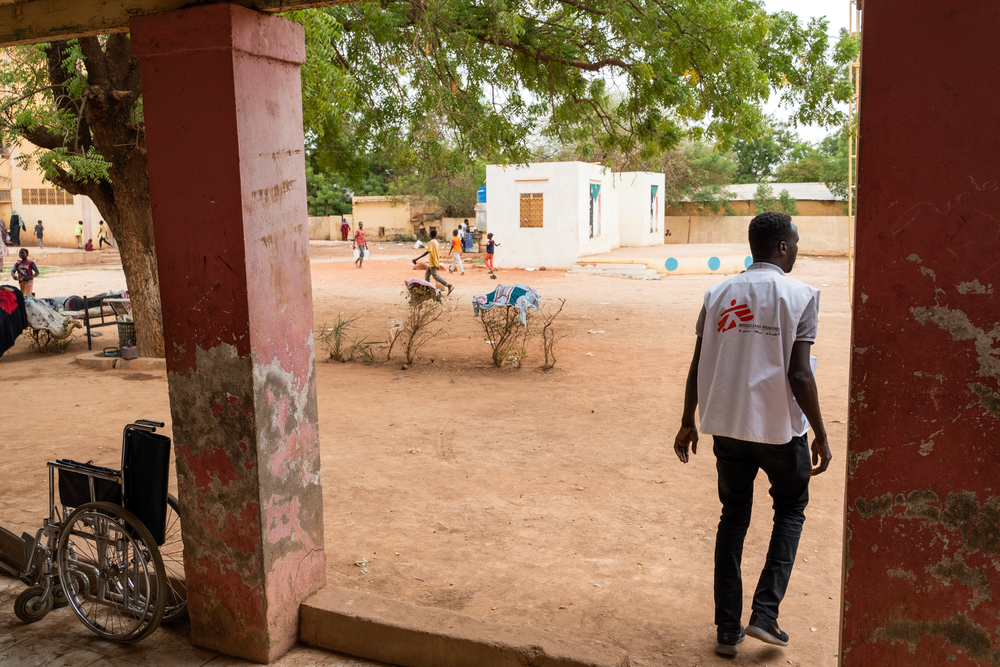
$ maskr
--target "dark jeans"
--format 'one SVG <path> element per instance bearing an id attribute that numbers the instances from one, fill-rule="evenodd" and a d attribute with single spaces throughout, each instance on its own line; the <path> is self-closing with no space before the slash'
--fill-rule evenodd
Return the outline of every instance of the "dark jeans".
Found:
<path id="1" fill-rule="evenodd" d="M 717 532 L 715 556 L 715 622 L 720 631 L 738 633 L 741 624 L 743 599 L 741 564 L 744 541 L 751 518 L 754 482 L 759 469 L 763 469 L 771 483 L 770 494 L 773 501 L 774 522 L 766 560 L 752 601 L 752 610 L 774 621 L 778 619 L 778 609 L 788 585 L 805 516 L 804 510 L 808 502 L 809 473 L 811 466 L 807 435 L 802 435 L 783 445 L 755 443 L 714 435 L 714 451 L 717 461 L 719 495 L 723 508 Z"/>

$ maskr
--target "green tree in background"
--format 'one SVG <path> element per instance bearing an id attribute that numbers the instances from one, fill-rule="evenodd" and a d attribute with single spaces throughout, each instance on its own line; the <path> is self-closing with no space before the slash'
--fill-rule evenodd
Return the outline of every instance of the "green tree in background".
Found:
<path id="1" fill-rule="evenodd" d="M 738 166 L 736 183 L 758 183 L 770 180 L 776 175 L 779 167 L 799 142 L 798 136 L 789 128 L 773 119 L 769 119 L 768 127 L 760 137 L 752 139 L 738 139 L 732 147 Z"/>
<path id="2" fill-rule="evenodd" d="M 768 211 L 775 211 L 792 215 L 798 215 L 798 212 L 795 199 L 791 197 L 787 189 L 783 189 L 776 198 L 773 189 L 769 184 L 761 183 L 756 190 L 752 202 L 755 208 L 755 212 L 759 214 Z"/>
<path id="3" fill-rule="evenodd" d="M 847 197 L 848 157 L 848 128 L 829 135 L 816 145 L 805 143 L 797 145 L 790 153 L 788 161 L 777 169 L 777 179 L 782 182 L 823 182 L 836 197 L 845 201 Z"/>
<path id="4" fill-rule="evenodd" d="M 310 216 L 320 216 L 345 215 L 351 212 L 351 194 L 333 179 L 325 174 L 316 174 L 311 168 L 307 167 L 306 175 L 308 208 Z"/>

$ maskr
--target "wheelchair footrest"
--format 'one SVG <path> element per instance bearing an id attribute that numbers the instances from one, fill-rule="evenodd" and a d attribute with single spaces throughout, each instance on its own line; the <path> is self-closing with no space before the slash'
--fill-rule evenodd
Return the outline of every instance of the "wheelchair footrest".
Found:
<path id="1" fill-rule="evenodd" d="M 9 569 L 13 569 L 19 572 L 26 566 L 26 555 L 30 555 L 31 551 L 22 538 L 5 529 L 0 526 L 0 562 L 3 562 Z M 34 541 L 32 537 L 31 541 L 32 545 Z"/>

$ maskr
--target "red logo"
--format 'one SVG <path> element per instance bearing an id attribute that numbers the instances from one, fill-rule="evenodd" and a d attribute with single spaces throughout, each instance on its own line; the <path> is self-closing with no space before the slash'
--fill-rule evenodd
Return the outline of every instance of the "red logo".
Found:
<path id="1" fill-rule="evenodd" d="M 746 303 L 737 306 L 736 300 L 731 300 L 731 307 L 723 312 L 717 328 L 717 332 L 725 332 L 737 326 L 736 319 L 742 322 L 747 322 L 753 320 L 753 315 L 750 309 Z"/>

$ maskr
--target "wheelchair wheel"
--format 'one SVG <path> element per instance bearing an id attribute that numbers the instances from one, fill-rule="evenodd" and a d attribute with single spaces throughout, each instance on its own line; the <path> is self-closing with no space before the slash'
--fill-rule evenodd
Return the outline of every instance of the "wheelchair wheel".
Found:
<path id="1" fill-rule="evenodd" d="M 183 546 L 178 501 L 173 495 L 167 494 L 167 511 L 164 542 L 159 548 L 163 562 L 167 581 L 166 604 L 163 622 L 169 622 L 183 617 L 187 609 L 187 596 L 186 579 L 183 558 Z"/>
<path id="2" fill-rule="evenodd" d="M 46 596 L 44 587 L 40 586 L 32 586 L 21 592 L 15 600 L 14 611 L 18 619 L 25 623 L 32 623 L 41 619 L 52 609 L 53 603 L 52 596 Z"/>
<path id="3" fill-rule="evenodd" d="M 134 642 L 146 637 L 158 627 L 164 614 L 166 597 L 161 593 L 167 589 L 164 566 L 158 550 L 148 530 L 134 515 L 118 505 L 105 502 L 92 502 L 79 506 L 61 526 L 56 558 L 60 581 L 70 607 L 86 627 L 102 638 L 119 642 Z"/>

